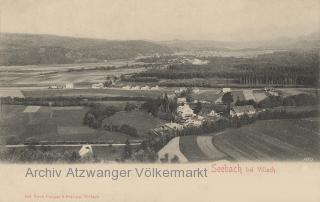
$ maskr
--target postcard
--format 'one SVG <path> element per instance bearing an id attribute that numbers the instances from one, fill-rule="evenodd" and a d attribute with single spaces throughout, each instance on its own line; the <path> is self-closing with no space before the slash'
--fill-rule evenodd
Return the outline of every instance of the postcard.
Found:
<path id="1" fill-rule="evenodd" d="M 320 96 L 319 92 L 320 58 L 320 0 L 172 0 L 0 0 L 0 202 L 167 202 L 171 201 L 250 202 L 320 202 Z"/>

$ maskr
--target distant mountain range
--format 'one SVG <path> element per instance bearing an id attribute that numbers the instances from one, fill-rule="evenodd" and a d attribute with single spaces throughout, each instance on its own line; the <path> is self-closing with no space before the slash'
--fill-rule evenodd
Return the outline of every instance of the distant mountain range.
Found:
<path id="1" fill-rule="evenodd" d="M 58 64 L 69 63 L 92 62 L 100 62 L 112 59 L 126 59 L 144 55 L 163 54 L 169 54 L 176 51 L 197 50 L 210 50 L 215 51 L 224 50 L 222 51 L 247 49 L 254 50 L 265 50 L 270 49 L 275 50 L 314 49 L 320 47 L 320 33 L 316 33 L 296 38 L 290 38 L 282 37 L 274 40 L 266 41 L 238 42 L 209 41 L 203 40 L 192 40 L 188 41 L 182 40 L 174 40 L 170 41 L 154 42 L 139 40 L 134 40 L 120 41 L 100 39 L 80 38 L 69 37 L 49 35 L 3 33 L 1 33 L 0 42 L 0 65 L 19 65 L 42 64 Z"/>
<path id="2" fill-rule="evenodd" d="M 254 41 L 234 42 L 230 42 L 206 40 L 179 40 L 163 41 L 159 43 L 169 47 L 173 50 L 179 51 L 180 50 L 209 50 L 216 51 L 223 50 L 221 51 L 230 50 L 242 50 L 240 49 L 263 50 L 269 49 L 276 50 L 287 50 L 304 49 L 302 50 L 315 49 L 320 48 L 320 33 L 316 32 L 308 35 L 295 38 L 281 37 L 273 40 L 263 41 Z"/>
<path id="3" fill-rule="evenodd" d="M 165 46 L 151 42 L 140 40 L 117 41 L 100 39 L 78 38 L 48 35 L 21 34 L 3 33 L 1 34 L 0 49 L 0 65 L 17 65 L 40 64 L 57 64 L 66 63 L 89 62 L 99 62 L 111 59 L 122 59 L 133 58 L 140 55 L 157 54 L 168 54 L 172 52 L 171 49 Z"/>

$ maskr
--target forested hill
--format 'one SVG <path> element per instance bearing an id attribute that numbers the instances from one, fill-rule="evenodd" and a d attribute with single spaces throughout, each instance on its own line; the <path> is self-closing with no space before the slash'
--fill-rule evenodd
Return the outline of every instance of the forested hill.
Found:
<path id="1" fill-rule="evenodd" d="M 226 50 L 239 50 L 243 49 L 258 50 L 267 50 L 265 49 L 274 50 L 306 50 L 319 49 L 320 45 L 320 32 L 317 32 L 295 38 L 283 37 L 276 38 L 272 40 L 254 41 L 225 41 L 189 40 L 190 41 L 181 40 L 163 41 L 159 43 L 169 47 L 174 50 L 209 50 L 213 51 Z"/>
<path id="2" fill-rule="evenodd" d="M 0 65 L 18 65 L 41 64 L 57 64 L 83 62 L 98 62 L 111 59 L 123 59 L 132 58 L 140 55 L 153 54 L 157 53 L 161 54 L 166 53 L 171 53 L 171 49 L 165 46 L 150 42 L 139 40 L 118 41 L 99 39 L 78 38 L 49 35 L 19 34 L 3 33 L 1 35 L 0 48 Z"/>

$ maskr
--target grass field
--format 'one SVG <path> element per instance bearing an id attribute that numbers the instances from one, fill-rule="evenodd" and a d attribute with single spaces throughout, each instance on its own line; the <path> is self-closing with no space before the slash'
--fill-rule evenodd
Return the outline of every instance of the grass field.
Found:
<path id="1" fill-rule="evenodd" d="M 123 112 L 119 112 L 112 116 L 104 120 L 105 123 L 111 123 L 111 121 L 113 125 L 122 126 L 120 125 L 126 124 L 133 127 L 138 130 L 137 131 L 139 136 L 147 136 L 150 130 L 154 128 L 159 127 L 165 123 L 164 121 L 149 114 L 143 111 L 132 111 L 128 112 L 124 111 Z"/>
<path id="2" fill-rule="evenodd" d="M 25 97 L 55 97 L 64 96 L 77 97 L 81 96 L 86 97 L 112 97 L 116 96 L 133 97 L 153 97 L 160 96 L 162 92 L 171 92 L 167 90 L 162 91 L 160 90 L 152 90 L 148 91 L 138 90 L 133 90 L 111 89 L 67 89 L 59 90 L 47 89 L 43 89 L 41 90 L 23 90 L 22 92 Z"/>
<path id="3" fill-rule="evenodd" d="M 15 136 L 22 142 L 32 139 L 43 141 L 105 141 L 112 140 L 116 143 L 123 143 L 128 139 L 135 139 L 125 134 L 112 132 L 111 132 L 100 129 L 92 129 L 82 124 L 84 115 L 90 109 L 85 107 L 68 107 L 64 110 L 59 107 L 40 107 L 36 112 L 30 113 L 25 113 L 26 106 L 10 105 L 3 105 L 0 117 L 0 133 L 1 143 L 5 143 L 7 138 L 11 136 Z"/>
<path id="4" fill-rule="evenodd" d="M 104 82 L 106 75 L 113 75 L 118 77 L 123 74 L 128 74 L 140 72 L 145 71 L 145 68 L 141 67 L 138 68 L 136 67 L 108 69 L 97 70 L 96 68 L 103 67 L 111 67 L 109 66 L 118 67 L 128 65 L 139 64 L 133 61 L 111 61 L 107 63 L 91 63 L 77 64 L 55 65 L 35 65 L 19 66 L 13 66 L 7 67 L 5 66 L 0 68 L 0 86 L 17 86 L 21 85 L 26 86 L 45 86 L 47 87 L 51 85 L 61 85 L 67 82 L 78 83 L 91 83 Z M 71 69 L 76 71 L 68 71 Z"/>

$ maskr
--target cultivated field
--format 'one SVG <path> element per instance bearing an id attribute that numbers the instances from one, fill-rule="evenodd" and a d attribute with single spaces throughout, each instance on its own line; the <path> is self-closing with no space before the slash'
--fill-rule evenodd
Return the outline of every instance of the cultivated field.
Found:
<path id="1" fill-rule="evenodd" d="M 311 157 L 318 160 L 320 156 L 319 149 L 319 137 L 320 133 L 319 128 L 319 120 L 299 119 L 294 120 L 278 120 L 258 121 L 254 124 L 249 125 L 236 129 L 228 129 L 215 137 L 214 136 L 213 142 L 219 149 L 231 157 L 236 160 L 302 160 L 307 157 Z"/>
<path id="2" fill-rule="evenodd" d="M 109 88 L 111 89 L 71 89 L 55 90 L 51 89 L 33 90 L 23 90 L 22 92 L 25 97 L 58 97 L 62 96 L 75 97 L 81 97 L 79 96 L 88 97 L 116 97 L 120 96 L 127 97 L 153 97 L 160 96 L 162 92 L 171 92 L 168 90 L 151 90 L 147 91 L 139 90 L 129 90 L 117 89 L 113 89 Z"/>
<path id="3" fill-rule="evenodd" d="M 212 136 L 182 136 L 181 138 L 180 136 L 179 148 L 180 150 L 188 160 L 189 161 L 214 161 L 228 158 L 228 156 L 216 148 L 212 143 Z"/>
<path id="4" fill-rule="evenodd" d="M 204 136 L 183 136 L 175 138 L 168 143 L 159 153 L 162 156 L 167 153 L 171 156 L 178 155 L 183 159 L 186 158 L 189 162 L 225 160 L 246 161 L 279 161 L 302 160 L 306 158 L 313 158 L 315 161 L 320 159 L 319 141 L 320 132 L 319 128 L 320 118 L 308 118 L 306 119 L 282 120 L 277 120 L 257 121 L 256 123 L 238 128 L 231 128 L 219 133 L 208 134 Z"/>
<path id="5" fill-rule="evenodd" d="M 133 139 L 129 136 L 121 133 L 112 132 L 101 130 L 92 129 L 82 124 L 84 115 L 90 109 L 85 107 L 66 107 L 63 111 L 61 107 L 37 107 L 10 105 L 3 105 L 1 109 L 0 120 L 0 133 L 1 143 L 6 143 L 9 137 L 14 138 L 23 143 L 23 142 L 32 140 L 43 141 L 114 141 L 114 143 L 123 143 L 128 139 Z"/>
<path id="6" fill-rule="evenodd" d="M 159 160 L 164 159 L 167 154 L 169 160 L 175 157 L 176 155 L 179 159 L 179 162 L 188 162 L 188 160 L 184 154 L 180 151 L 179 143 L 180 141 L 180 137 L 175 137 L 166 145 L 161 149 L 158 153 Z"/>

